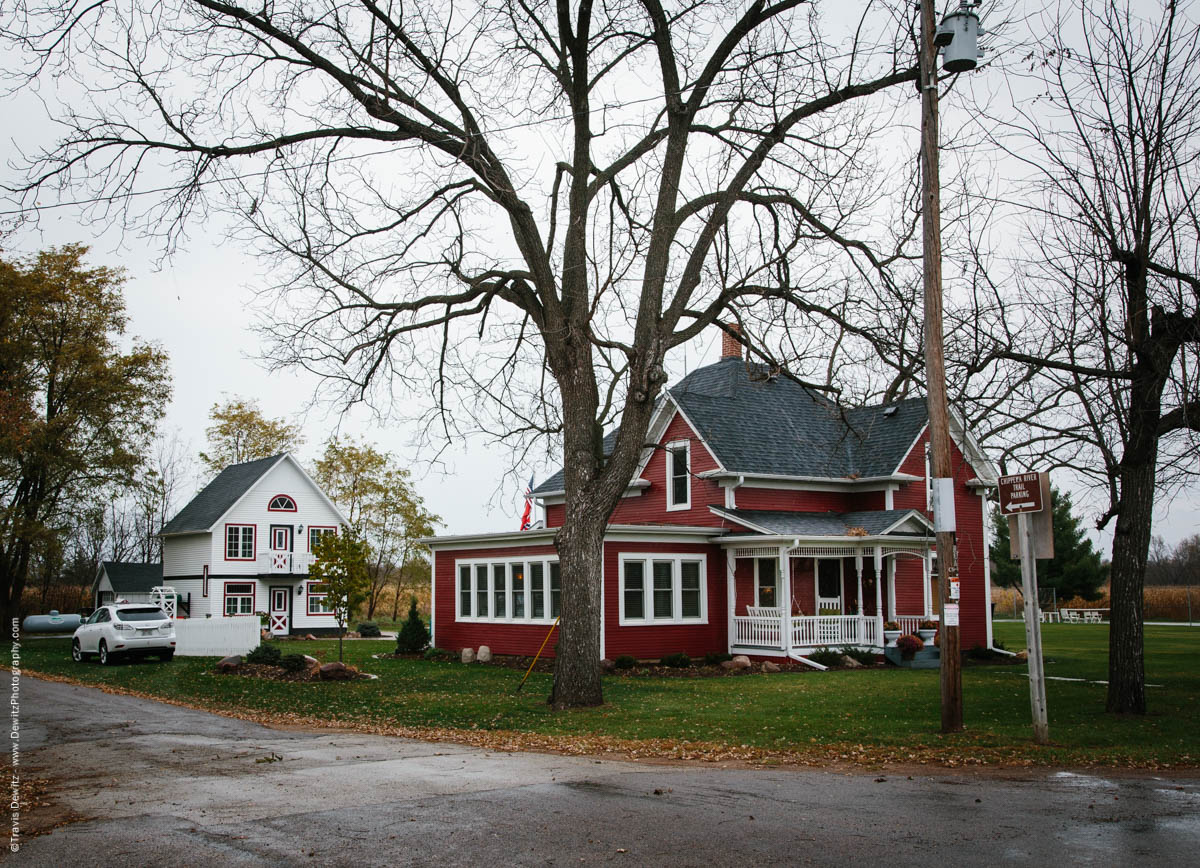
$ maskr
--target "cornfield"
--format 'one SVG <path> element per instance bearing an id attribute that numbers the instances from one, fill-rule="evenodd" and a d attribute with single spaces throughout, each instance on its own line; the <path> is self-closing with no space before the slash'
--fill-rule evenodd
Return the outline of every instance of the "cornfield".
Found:
<path id="1" fill-rule="evenodd" d="M 1145 620 L 1154 620 L 1188 622 L 1200 621 L 1200 586 L 1152 586 L 1144 589 L 1143 595 Z M 1023 611 L 1023 599 L 1019 590 L 1012 588 L 992 588 L 992 599 L 996 616 L 1019 616 Z M 1106 586 L 1101 597 L 1095 600 L 1086 600 L 1080 597 L 1058 600 L 1058 609 L 1110 609 L 1112 603 Z"/>

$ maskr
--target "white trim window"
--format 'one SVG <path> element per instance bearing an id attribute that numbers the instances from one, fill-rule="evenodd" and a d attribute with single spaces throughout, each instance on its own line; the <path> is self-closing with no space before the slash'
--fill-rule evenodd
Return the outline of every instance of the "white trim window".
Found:
<path id="1" fill-rule="evenodd" d="M 619 625 L 707 624 L 707 610 L 706 557 L 702 554 L 658 554 L 624 553 L 619 556 L 620 583 L 619 602 L 620 608 Z"/>
<path id="2" fill-rule="evenodd" d="M 755 558 L 754 563 L 755 589 L 755 606 L 773 608 L 778 605 L 779 569 L 779 558 L 766 557 L 768 558 Z"/>
<path id="3" fill-rule="evenodd" d="M 557 559 L 541 558 L 488 558 L 479 560 L 465 559 L 454 562 L 457 587 L 455 620 L 460 621 L 502 623 L 551 623 L 559 616 L 561 596 L 561 574 Z"/>
<path id="4" fill-rule="evenodd" d="M 672 511 L 690 509 L 690 470 L 691 466 L 690 453 L 690 440 L 680 440 L 666 444 L 666 464 L 667 510 Z"/>
<path id="5" fill-rule="evenodd" d="M 224 616 L 253 615 L 256 592 L 255 582 L 238 583 L 232 582 L 226 582 L 224 586 Z"/>

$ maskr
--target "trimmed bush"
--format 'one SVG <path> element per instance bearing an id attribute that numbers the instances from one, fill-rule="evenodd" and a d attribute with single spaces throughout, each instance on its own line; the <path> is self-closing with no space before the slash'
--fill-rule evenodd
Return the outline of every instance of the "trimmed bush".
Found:
<path id="1" fill-rule="evenodd" d="M 824 647 L 810 653 L 804 654 L 806 658 L 823 666 L 832 667 L 841 665 L 843 653 L 837 649 Z"/>
<path id="2" fill-rule="evenodd" d="M 278 663 L 285 671 L 292 672 L 301 672 L 307 669 L 309 664 L 304 655 L 300 654 L 287 654 L 280 657 Z"/>
<path id="3" fill-rule="evenodd" d="M 266 643 L 261 643 L 258 647 L 245 656 L 245 662 L 251 664 L 278 666 L 280 665 L 281 653 L 278 647 L 272 644 Z"/>
<path id="4" fill-rule="evenodd" d="M 682 652 L 669 654 L 662 657 L 660 661 L 661 665 L 673 668 L 687 668 L 691 666 L 692 662 L 690 656 Z"/>
<path id="5" fill-rule="evenodd" d="M 417 601 L 415 595 L 411 600 L 408 616 L 398 633 L 396 649 L 397 653 L 418 653 L 426 649 L 430 640 L 430 633 L 417 611 Z"/>
<path id="6" fill-rule="evenodd" d="M 727 653 L 715 652 L 710 652 L 705 655 L 704 660 L 705 665 L 714 666 L 730 660 L 732 660 L 732 655 Z"/>
<path id="7" fill-rule="evenodd" d="M 447 650 L 434 647 L 428 647 L 424 653 L 424 659 L 429 660 L 442 660 L 455 659 L 456 655 L 452 652 Z"/>
<path id="8" fill-rule="evenodd" d="M 620 655 L 614 659 L 614 668 L 622 670 L 628 670 L 633 669 L 636 665 L 636 659 L 630 655 Z"/>
<path id="9" fill-rule="evenodd" d="M 359 634 L 362 638 L 380 638 L 382 634 L 380 629 L 376 623 L 371 621 L 359 623 L 356 629 Z"/>
<path id="10" fill-rule="evenodd" d="M 852 647 L 847 647 L 840 650 L 842 654 L 852 659 L 865 666 L 875 665 L 877 661 L 877 655 L 872 652 L 858 648 Z"/>

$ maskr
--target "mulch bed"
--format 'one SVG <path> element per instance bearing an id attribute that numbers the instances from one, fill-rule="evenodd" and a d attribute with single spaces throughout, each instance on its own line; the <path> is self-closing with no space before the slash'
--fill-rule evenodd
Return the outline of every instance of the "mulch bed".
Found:
<path id="1" fill-rule="evenodd" d="M 632 668 L 626 669 L 615 668 L 606 670 L 604 674 L 625 677 L 709 678 L 738 676 L 763 673 L 763 661 L 752 661 L 749 669 L 727 669 L 720 666 L 696 663 L 688 667 L 666 667 L 656 661 L 639 661 Z M 489 663 L 477 665 L 497 666 L 524 672 L 529 669 L 532 658 L 525 656 L 494 655 Z M 813 672 L 818 671 L 806 665 L 792 661 L 777 660 L 781 672 Z M 532 671 L 547 674 L 554 672 L 554 659 L 542 657 L 538 660 Z M 378 659 L 400 659 L 415 660 L 424 659 L 424 654 L 403 654 L 389 653 L 374 655 Z M 887 664 L 881 661 L 873 666 L 856 667 L 836 666 L 829 669 L 864 668 L 884 668 Z M 443 658 L 457 662 L 458 657 Z"/>

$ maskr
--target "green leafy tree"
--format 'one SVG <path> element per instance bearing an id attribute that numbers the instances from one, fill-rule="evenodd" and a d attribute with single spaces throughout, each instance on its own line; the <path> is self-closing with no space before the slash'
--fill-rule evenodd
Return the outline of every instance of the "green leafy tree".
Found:
<path id="1" fill-rule="evenodd" d="M 369 583 L 366 599 L 366 618 L 373 618 L 384 591 L 394 588 L 393 621 L 404 586 L 411 586 L 413 579 L 421 574 L 419 566 L 428 550 L 416 541 L 433 534 L 439 517 L 427 511 L 412 485 L 409 470 L 400 467 L 392 453 L 381 452 L 369 444 L 343 441 L 336 438 L 329 440 L 314 470 L 314 478 L 330 498 L 345 511 L 353 530 L 369 547 L 367 568 Z"/>
<path id="2" fill-rule="evenodd" d="M 1108 578 L 1108 572 L 1099 554 L 1084 534 L 1080 519 L 1073 514 L 1070 494 L 1052 488 L 1051 501 L 1055 556 L 1052 560 L 1037 560 L 1039 605 L 1048 605 L 1056 592 L 1058 599 L 1066 599 L 1077 596 L 1092 600 L 1099 596 L 1099 589 Z M 1022 588 L 1020 561 L 1010 557 L 1010 541 L 1008 519 L 997 512 L 992 515 L 995 532 L 991 555 L 993 565 L 992 580 L 997 586 Z"/>
<path id="3" fill-rule="evenodd" d="M 227 466 L 272 456 L 284 452 L 294 452 L 305 442 L 298 426 L 289 424 L 284 419 L 268 419 L 262 413 L 256 401 L 233 397 L 222 404 L 214 404 L 209 414 L 212 424 L 205 431 L 209 446 L 207 452 L 201 452 L 199 457 L 206 467 L 215 475 Z"/>
<path id="4" fill-rule="evenodd" d="M 367 571 L 368 546 L 350 530 L 344 528 L 341 533 L 321 535 L 313 542 L 314 561 L 309 570 L 310 578 L 325 585 L 326 591 L 326 602 L 333 613 L 339 629 L 339 661 L 343 659 L 343 638 L 351 615 L 365 600 L 369 586 Z"/>
<path id="5" fill-rule="evenodd" d="M 424 650 L 430 642 L 430 632 L 419 615 L 417 607 L 417 600 L 415 596 L 411 598 L 408 615 L 397 636 L 397 653 L 416 653 Z"/>
<path id="6" fill-rule="evenodd" d="M 133 487 L 171 392 L 167 358 L 161 349 L 145 342 L 123 340 L 127 323 L 122 292 L 125 276 L 119 269 L 85 267 L 86 246 L 70 245 L 44 251 L 26 260 L 0 261 L 0 608 L 3 619 L 17 616 L 20 600 L 35 561 L 43 554 L 61 554 L 72 516 L 98 492 Z"/>

